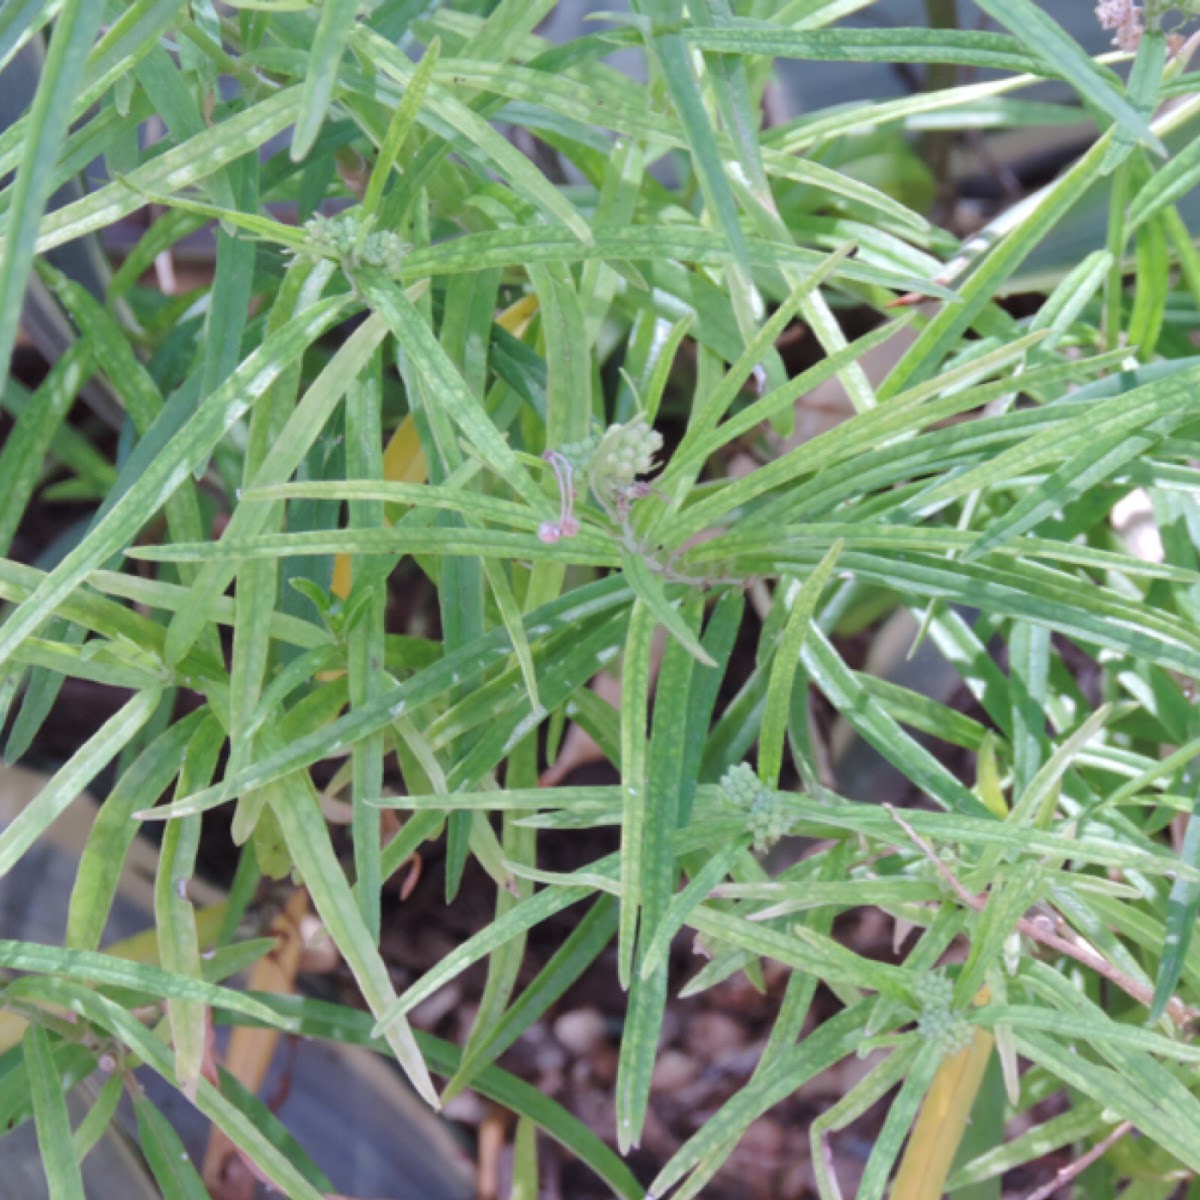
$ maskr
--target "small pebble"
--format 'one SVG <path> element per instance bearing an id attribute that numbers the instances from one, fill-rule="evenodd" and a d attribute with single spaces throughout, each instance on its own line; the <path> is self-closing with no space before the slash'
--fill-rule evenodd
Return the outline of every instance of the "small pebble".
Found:
<path id="1" fill-rule="evenodd" d="M 714 1010 L 698 1014 L 687 1026 L 684 1038 L 686 1049 L 700 1060 L 708 1062 L 718 1062 L 730 1056 L 742 1047 L 746 1040 L 746 1032 L 738 1021 L 723 1013 Z"/>
<path id="2" fill-rule="evenodd" d="M 661 1054 L 654 1068 L 651 1081 L 651 1092 L 662 1093 L 669 1097 L 692 1082 L 699 1072 L 699 1065 L 691 1055 L 677 1050 L 668 1050 Z"/>
<path id="3" fill-rule="evenodd" d="M 449 1120 L 472 1126 L 477 1126 L 481 1123 L 485 1115 L 485 1108 L 483 1102 L 476 1093 L 469 1091 L 463 1091 L 454 1096 L 441 1110 L 441 1116 Z"/>
<path id="4" fill-rule="evenodd" d="M 554 1023 L 554 1034 L 558 1041 L 569 1051 L 580 1056 L 588 1054 L 605 1041 L 607 1034 L 607 1022 L 602 1013 L 593 1008 L 581 1008 L 562 1013 Z"/>

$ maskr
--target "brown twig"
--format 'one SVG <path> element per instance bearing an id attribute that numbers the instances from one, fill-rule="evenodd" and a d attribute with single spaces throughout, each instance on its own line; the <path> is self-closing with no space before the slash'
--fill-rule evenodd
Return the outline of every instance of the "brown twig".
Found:
<path id="1" fill-rule="evenodd" d="M 1025 917 L 1017 919 L 1016 929 L 1025 936 L 1088 967 L 1143 1005 L 1150 1007 L 1154 989 L 1132 978 L 1094 951 L 1047 928 L 1045 922 Z M 884 808 L 910 839 L 930 861 L 963 904 L 981 913 L 987 904 L 987 894 L 976 895 L 967 890 L 938 857 L 932 848 L 889 803 Z M 1186 1026 L 1197 1016 L 1197 1012 L 1173 997 L 1165 1010 L 1177 1026 Z"/>
<path id="2" fill-rule="evenodd" d="M 1115 1127 L 1110 1134 L 1089 1151 L 1073 1162 L 1059 1170 L 1052 1181 L 1031 1193 L 1025 1200 L 1048 1200 L 1060 1188 L 1069 1183 L 1096 1161 L 1114 1144 L 1132 1131 L 1133 1127 L 1131 1122 L 1126 1121 Z"/>

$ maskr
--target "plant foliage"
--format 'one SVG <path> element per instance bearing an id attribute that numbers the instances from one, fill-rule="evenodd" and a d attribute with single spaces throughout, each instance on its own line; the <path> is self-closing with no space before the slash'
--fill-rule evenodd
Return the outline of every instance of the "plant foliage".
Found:
<path id="1" fill-rule="evenodd" d="M 9 1047 L 0 1059 L 3 1120 L 35 1120 L 52 1196 L 81 1196 L 80 1161 L 115 1110 L 114 1090 L 86 1134 L 72 1136 L 64 1094 L 100 1063 L 134 1091 L 140 1142 L 164 1196 L 201 1195 L 171 1128 L 133 1081 L 139 1065 L 179 1087 L 286 1196 L 321 1194 L 281 1147 L 270 1112 L 207 1068 L 210 1021 L 362 1043 L 393 1057 L 426 1102 L 471 1087 L 521 1114 L 518 1182 L 536 1190 L 535 1128 L 560 1141 L 624 1197 L 699 1195 L 754 1119 L 809 1080 L 869 1051 L 870 1070 L 811 1130 L 822 1196 L 842 1194 L 822 1140 L 889 1098 L 857 1195 L 937 1196 L 949 1184 L 996 1197 L 1000 1175 L 1060 1147 L 1101 1150 L 1087 1195 L 1115 1194 L 1130 1177 L 1158 1196 L 1200 1169 L 1196 1018 L 1200 983 L 1195 680 L 1200 674 L 1198 320 L 1200 268 L 1185 205 L 1200 174 L 1200 95 L 1180 11 L 1100 5 L 1123 50 L 1094 60 L 1034 0 L 978 0 L 1000 31 L 932 19 L 927 27 L 885 28 L 863 0 L 641 0 L 564 45 L 538 34 L 553 2 L 11 0 L 0 12 L 0 67 L 46 48 L 37 83 L 0 138 L 0 357 L 15 346 L 23 293 L 68 332 L 43 383 L 6 385 L 0 547 L 7 553 L 28 514 L 62 499 L 86 503 L 87 517 L 36 561 L 0 560 L 0 693 L 9 759 L 32 746 L 66 678 L 113 690 L 112 712 L 0 835 L 0 871 L 11 871 L 89 785 L 105 795 L 79 863 L 61 945 L 0 941 Z M 640 1143 L 668 995 L 671 940 L 685 932 L 711 955 L 689 993 L 773 960 L 791 971 L 759 1068 L 644 1187 L 601 1138 L 496 1062 L 607 950 L 627 997 L 611 1135 L 622 1153 Z M 1000 206 L 980 232 L 961 239 L 924 215 L 939 185 L 914 148 L 964 127 L 1038 134 L 1062 125 L 1086 128 L 1085 148 L 1043 187 Z M 238 921 L 260 875 L 300 879 L 369 1010 L 236 989 L 230 981 L 264 946 L 237 941 Z M 379 946 L 384 888 L 414 852 L 442 843 L 449 901 L 474 860 L 494 887 L 495 918 L 398 996 Z M 931 85 L 900 99 L 828 106 L 770 125 L 761 116 L 775 61 L 917 64 Z M 120 868 L 140 823 L 161 832 L 152 955 L 100 949 Z M 456 1048 L 411 1028 L 413 1007 L 481 960 L 488 979 L 474 1033 Z M 216 808 L 232 810 L 233 907 L 215 924 L 186 895 Z M 953 682 L 934 691 L 873 665 L 852 647 L 908 620 Z M 869 748 L 907 781 L 911 809 L 882 804 L 871 788 L 841 794 L 829 729 Z M 89 287 L 61 254 L 147 210 L 157 214 L 98 287 Z M 537 786 L 572 722 L 611 764 L 611 784 Z M 204 229 L 215 242 L 212 272 L 178 295 L 142 282 L 147 271 Z M 832 936 L 836 917 L 867 905 L 895 923 L 897 955 L 883 962 Z M 569 908 L 577 930 L 530 983 L 517 986 L 529 931 Z M 1109 516 L 1136 489 L 1162 540 L 1161 562 L 1130 551 Z M 846 417 L 815 437 L 789 436 L 812 389 L 834 380 L 847 398 Z M 568 874 L 539 865 L 539 840 L 591 844 L 604 827 L 617 849 Z M 1022 1135 L 956 1148 L 974 1102 L 1025 1120 Z M 422 632 L 388 614 L 391 577 L 433 585 Z M 779 338 L 801 323 L 813 349 L 800 369 L 785 366 Z M 620 678 L 616 706 L 588 688 L 603 669 Z M 609 61 L 620 50 L 642 63 L 641 83 Z M 326 821 L 336 800 L 349 809 L 348 833 Z M 748 670 L 737 635 L 757 637 Z"/>

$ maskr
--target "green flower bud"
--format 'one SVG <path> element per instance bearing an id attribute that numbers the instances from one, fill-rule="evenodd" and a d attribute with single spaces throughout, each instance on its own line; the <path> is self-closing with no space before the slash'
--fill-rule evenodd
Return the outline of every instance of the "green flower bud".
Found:
<path id="1" fill-rule="evenodd" d="M 946 1057 L 968 1048 L 973 1040 L 974 1026 L 951 1008 L 955 986 L 943 972 L 932 972 L 923 976 L 912 985 L 913 997 L 922 1008 L 918 1020 L 918 1030 L 924 1039 L 934 1042 Z"/>
<path id="2" fill-rule="evenodd" d="M 943 972 L 930 972 L 920 977 L 912 986 L 913 996 L 922 1009 L 942 1008 L 948 1010 L 953 1000 L 954 984 Z"/>
<path id="3" fill-rule="evenodd" d="M 365 239 L 360 256 L 362 262 L 381 268 L 393 277 L 398 277 L 402 273 L 405 260 L 411 248 L 398 234 L 390 230 L 372 231 Z"/>
<path id="4" fill-rule="evenodd" d="M 362 264 L 379 267 L 394 277 L 402 274 L 404 262 L 411 248 L 398 234 L 389 230 L 373 230 L 363 236 L 364 213 L 361 208 L 355 206 L 332 217 L 315 214 L 304 226 L 309 242 L 308 253 L 310 257 L 337 259 L 348 271 Z"/>
<path id="5" fill-rule="evenodd" d="M 946 1057 L 955 1054 L 969 1047 L 973 1039 L 974 1027 L 960 1016 L 947 1009 L 933 1008 L 923 1012 L 918 1023 L 918 1030 L 924 1038 L 935 1043 Z"/>
<path id="6" fill-rule="evenodd" d="M 650 427 L 645 418 L 640 415 L 626 425 L 613 424 L 606 430 L 594 452 L 589 469 L 589 480 L 596 495 L 604 503 L 612 504 L 630 497 L 639 476 L 649 474 L 655 469 L 654 456 L 663 446 L 662 436 Z"/>
<path id="7" fill-rule="evenodd" d="M 330 257 L 344 259 L 353 252 L 360 231 L 362 217 L 361 209 L 351 208 L 330 218 L 317 213 L 304 225 L 312 250 L 317 257 Z"/>
<path id="8" fill-rule="evenodd" d="M 766 791 L 753 768 L 748 764 L 743 762 L 729 767 L 720 780 L 719 787 L 725 798 L 731 803 L 749 812 L 760 797 Z"/>
<path id="9" fill-rule="evenodd" d="M 722 794 L 732 804 L 745 813 L 747 827 L 752 836 L 754 851 L 761 852 L 767 850 L 790 831 L 792 820 L 787 810 L 785 798 L 762 784 L 753 768 L 744 762 L 730 767 L 721 778 L 719 785 Z"/>

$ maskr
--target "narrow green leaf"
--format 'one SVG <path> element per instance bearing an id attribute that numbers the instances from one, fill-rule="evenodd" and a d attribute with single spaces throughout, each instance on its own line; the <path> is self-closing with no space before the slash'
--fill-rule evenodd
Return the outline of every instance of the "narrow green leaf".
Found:
<path id="1" fill-rule="evenodd" d="M 624 553 L 622 557 L 622 568 L 625 576 L 640 602 L 671 635 L 681 645 L 703 666 L 711 667 L 716 665 L 670 601 L 660 580 L 652 574 L 644 558 L 635 553 Z"/>
<path id="2" fill-rule="evenodd" d="M 219 440 L 275 378 L 343 313 L 346 302 L 340 298 L 317 303 L 305 314 L 293 320 L 248 357 L 230 379 L 205 400 L 160 453 L 74 550 L 70 551 L 0 628 L 0 663 L 4 663 L 15 648 L 38 629 L 60 603 L 83 581 L 90 572 L 125 547 L 152 515 L 207 458 Z"/>
<path id="3" fill-rule="evenodd" d="M 1193 189 L 1200 178 L 1200 144 L 1192 140 L 1171 157 L 1170 161 L 1151 173 L 1133 197 L 1127 213 L 1127 229 L 1133 233 L 1145 222 L 1158 215 Z"/>
<path id="4" fill-rule="evenodd" d="M 464 1050 L 462 1063 L 443 1092 L 443 1104 L 465 1087 L 472 1086 L 478 1073 L 493 1062 L 547 1011 L 597 958 L 610 941 L 617 928 L 617 904 L 611 896 L 601 895 L 543 968 L 498 1022 L 483 1030 L 479 1040 Z"/>
<path id="5" fill-rule="evenodd" d="M 312 784 L 306 778 L 291 785 L 268 784 L 268 799 L 279 822 L 289 852 L 312 897 L 315 909 L 356 978 L 365 1000 L 378 1019 L 391 1012 L 396 998 L 385 966 L 361 916 L 349 884 L 337 860 Z M 403 1015 L 390 1016 L 384 1033 L 397 1061 L 417 1091 L 434 1108 L 438 1107 L 437 1095 L 427 1069 Z"/>
<path id="6" fill-rule="evenodd" d="M 984 252 L 983 259 L 959 291 L 960 303 L 947 305 L 926 327 L 888 377 L 879 394 L 881 403 L 893 397 L 902 389 L 930 378 L 951 348 L 992 302 L 996 291 L 1054 226 L 1061 222 L 1100 176 L 1111 134 L 1103 137 L 1045 192 L 1032 207 L 1020 208 L 1022 218 Z M 1022 9 L 1036 10 L 1030 0 L 1020 0 Z M 988 6 L 1005 7 L 994 0 L 987 0 Z M 1080 53 L 1072 41 L 1075 56 Z"/>
<path id="7" fill-rule="evenodd" d="M 819 1027 L 796 1047 L 781 1055 L 763 1075 L 735 1093 L 672 1157 L 650 1185 L 650 1195 L 661 1197 L 678 1184 L 712 1148 L 727 1144 L 741 1133 L 753 1120 L 785 1097 L 794 1093 L 805 1081 L 826 1070 L 840 1060 L 856 1053 L 862 1040 L 869 1005 L 859 1004 L 841 1012 Z"/>
<path id="8" fill-rule="evenodd" d="M 1126 89 L 1126 99 L 1135 112 L 1147 122 L 1151 119 L 1159 99 L 1163 73 L 1167 57 L 1167 51 L 1162 31 L 1158 29 L 1145 29 L 1140 38 Z M 1124 126 L 1118 130 L 1105 165 L 1106 174 L 1122 164 L 1138 143 L 1139 139 L 1130 127 Z"/>
<path id="9" fill-rule="evenodd" d="M 468 967 L 508 940 L 531 928 L 584 898 L 594 890 L 590 883 L 544 889 L 514 906 L 500 918 L 458 946 L 379 1014 L 374 1030 L 375 1034 L 385 1032 L 391 1022 L 398 1019 Z M 610 857 L 602 862 L 611 868 L 615 866 Z"/>
<path id="10" fill-rule="evenodd" d="M 364 212 L 373 216 L 378 212 L 384 189 L 418 115 L 439 59 L 441 44 L 436 36 L 429 44 L 392 116 L 372 170 L 362 201 Z"/>
<path id="11" fill-rule="evenodd" d="M 124 1094 L 124 1080 L 121 1074 L 115 1072 L 104 1082 L 94 1102 L 73 1134 L 73 1149 L 76 1158 L 80 1165 L 107 1131 L 116 1113 L 118 1105 Z"/>
<path id="12" fill-rule="evenodd" d="M 270 445 L 252 481 L 255 487 L 288 479 L 301 463 L 333 414 L 334 409 L 387 334 L 383 320 L 372 316 L 355 330 L 308 389 Z M 198 574 L 184 603 L 180 604 L 168 630 L 164 653 L 169 662 L 179 662 L 197 641 L 219 596 L 223 593 L 236 573 L 235 568 L 215 565 Z M 221 540 L 262 529 L 273 519 L 271 505 L 240 503 L 231 515 Z M 278 375 L 283 376 L 297 360 L 293 357 Z"/>
<path id="13" fill-rule="evenodd" d="M 42 477 L 46 453 L 92 368 L 93 357 L 89 346 L 84 343 L 76 343 L 55 363 L 47 377 L 37 389 L 6 437 L 0 453 L 0 478 L 5 479 L 5 503 L 0 515 L 0 552 L 7 553 L 13 536 Z"/>
<path id="14" fill-rule="evenodd" d="M 1105 705 L 1090 715 L 1060 745 L 1032 779 L 1022 793 L 1015 795 L 1009 820 L 1016 824 L 1032 824 L 1044 829 L 1050 825 L 1058 792 L 1063 776 L 1072 765 L 1079 752 L 1104 726 L 1111 714 L 1111 706 Z"/>
<path id="15" fill-rule="evenodd" d="M 540 491 L 521 467 L 512 451 L 435 338 L 432 331 L 402 290 L 389 278 L 375 270 L 363 270 L 359 282 L 368 300 L 387 323 L 413 370 L 487 464 L 521 496 L 538 508 L 544 504 Z"/>
<path id="16" fill-rule="evenodd" d="M 902 731 L 894 721 L 869 701 L 865 692 L 820 630 L 810 625 L 809 637 L 803 643 L 802 660 L 815 682 L 858 733 L 947 809 L 978 816 L 988 813 L 982 804 L 927 751 Z"/>
<path id="17" fill-rule="evenodd" d="M 916 1119 L 919 1107 L 928 1090 L 943 1059 L 943 1053 L 936 1043 L 928 1042 L 922 1047 L 909 1067 L 898 1094 L 891 1100 L 883 1125 L 874 1142 L 857 1194 L 863 1200 L 883 1200 L 891 1171 L 902 1146 Z"/>
<path id="18" fill-rule="evenodd" d="M 1190 1123 L 1200 1118 L 1195 1099 L 1182 1086 L 1162 1087 L 1167 1081 L 1157 1076 L 1151 1090 L 1132 1074 L 1091 1062 L 1077 1053 L 1060 1037 L 1023 1030 L 1013 1032 L 1016 1048 L 1024 1057 L 1052 1072 L 1056 1077 L 1124 1119 L 1131 1121 L 1144 1135 L 1150 1137 L 1194 1171 L 1200 1170 L 1200 1151 L 1187 1134 Z"/>
<path id="19" fill-rule="evenodd" d="M 85 1200 L 80 1166 L 75 1154 L 68 1110 L 60 1076 L 53 1057 L 50 1035 L 39 1025 L 31 1024 L 26 1031 L 23 1041 L 24 1061 L 32 1099 L 40 1156 L 51 1200 Z"/>
<path id="20" fill-rule="evenodd" d="M 169 823 L 164 832 L 155 885 L 154 904 L 159 960 L 164 970 L 179 975 L 201 978 L 200 943 L 193 906 L 186 893 L 193 874 L 200 842 L 201 820 L 196 816 Z M 195 1001 L 172 997 L 167 1004 L 167 1013 L 175 1055 L 175 1074 L 185 1095 L 193 1101 L 203 1066 L 207 1030 L 204 1008 Z M 185 793 L 209 783 L 226 738 L 220 724 L 211 716 L 199 726 L 188 743 L 180 767 L 178 790 Z"/>
<path id="21" fill-rule="evenodd" d="M 47 54 L 41 68 L 23 139 L 24 149 L 12 187 L 4 239 L 0 246 L 0 363 L 9 363 L 22 308 L 22 297 L 35 250 L 38 225 L 52 190 L 52 173 L 61 152 L 61 144 L 70 123 L 73 100 L 82 78 L 84 62 L 103 18 L 103 7 L 88 0 L 63 0 Z"/>
<path id="22" fill-rule="evenodd" d="M 209 1194 L 198 1172 L 178 1135 L 170 1123 L 143 1094 L 134 1097 L 134 1108 L 142 1151 L 166 1200 L 208 1200 Z"/>
<path id="23" fill-rule="evenodd" d="M 1164 929 L 1162 954 L 1156 975 L 1154 994 L 1147 1023 L 1153 1025 L 1161 1018 L 1182 976 L 1200 907 L 1200 883 L 1179 878 L 1173 882 L 1168 899 Z M 1198 801 L 1189 819 L 1180 853 L 1180 861 L 1194 868 L 1200 866 L 1200 802 Z M 1189 781 L 1194 782 L 1194 777 L 1189 769 Z"/>
<path id="24" fill-rule="evenodd" d="M 485 672 L 511 654 L 511 644 L 504 630 L 494 630 L 454 654 L 443 657 L 385 693 L 375 701 L 268 754 L 224 782 L 168 807 L 152 810 L 153 818 L 164 818 L 207 809 L 244 792 L 284 778 L 377 729 L 384 728 L 431 699 L 442 697 L 454 684 L 455 675 L 463 689 L 482 679 Z M 565 629 L 588 624 L 628 604 L 629 592 L 618 577 L 584 586 L 539 608 L 526 617 L 527 629 L 546 623 Z"/>
<path id="25" fill-rule="evenodd" d="M 178 721 L 160 734 L 143 750 L 110 791 L 94 820 L 81 856 L 70 898 L 65 945 L 73 949 L 97 950 L 117 891 L 127 851 L 137 833 L 138 825 L 132 816 L 133 812 L 161 794 L 179 771 L 183 754 L 198 725 L 206 718 L 202 709 Z"/>
<path id="26" fill-rule="evenodd" d="M 512 640 L 513 651 L 518 660 L 528 696 L 530 711 L 539 711 L 542 707 L 539 696 L 536 672 L 532 655 L 518 606 L 506 573 L 501 565 L 490 559 L 483 559 L 482 566 L 502 621 Z"/>
<path id="27" fill-rule="evenodd" d="M 575 238 L 586 245 L 593 237 L 588 224 L 572 203 L 555 187 L 505 138 L 445 89 L 435 83 L 427 88 L 424 107 L 418 116 L 423 120 L 430 114 L 447 123 L 486 156 L 501 175 L 549 217 L 565 225 Z M 361 24 L 352 34 L 352 42 L 361 54 L 406 88 L 411 87 L 417 67 L 393 45 Z"/>
<path id="28" fill-rule="evenodd" d="M 357 0 L 326 0 L 321 8 L 316 33 L 309 52 L 307 70 L 290 151 L 291 159 L 297 163 L 309 153 L 317 137 L 332 98 L 339 68 L 353 27 L 358 9 Z"/>
<path id="29" fill-rule="evenodd" d="M 303 1175 L 265 1136 L 243 1117 L 239 1109 L 205 1078 L 200 1077 L 195 1105 L 207 1116 L 287 1195 L 295 1200 L 322 1200 L 322 1196 Z M 169 1082 L 174 1083 L 171 1057 L 165 1045 L 120 1005 L 86 988 L 60 981 L 57 990 L 62 1000 L 120 1040 L 149 1067 Z"/>
<path id="30" fill-rule="evenodd" d="M 1046 746 L 1046 714 L 1050 660 L 1050 630 L 1023 622 L 1015 622 L 1010 643 L 1010 690 L 1012 702 L 1011 735 L 1013 762 L 1013 796 L 1021 795 L 1026 789 L 1043 762 Z M 993 794 L 998 796 L 998 787 Z"/>
<path id="31" fill-rule="evenodd" d="M 13 970 L 48 976 L 61 976 L 90 985 L 101 985 L 146 995 L 149 999 L 178 998 L 241 1013 L 249 1018 L 269 1024 L 277 1024 L 273 1013 L 258 1000 L 197 978 L 174 974 L 156 966 L 92 951 L 74 950 L 31 942 L 0 940 L 0 966 Z M 261 952 L 262 946 L 256 946 L 255 953 Z"/>
<path id="32" fill-rule="evenodd" d="M 0 834 L 0 876 L 6 875 L 33 844 L 137 733 L 157 708 L 161 693 L 157 690 L 149 690 L 135 695 L 90 738 L 76 752 Z"/>
<path id="33" fill-rule="evenodd" d="M 658 677 L 640 823 L 640 924 L 634 974 L 631 981 L 616 1081 L 616 1119 L 619 1144 L 623 1151 L 640 1142 L 649 1101 L 652 1074 L 665 1013 L 668 983 L 665 961 L 650 973 L 640 969 L 647 950 L 664 920 L 679 873 L 673 839 L 683 811 L 695 788 L 694 778 L 685 776 L 685 770 L 698 764 L 688 753 L 687 733 L 695 660 L 682 643 L 673 640 L 665 647 Z M 679 620 L 690 631 L 699 627 L 703 610 L 703 597 L 695 593 L 687 597 Z M 629 686 L 630 673 L 628 644 L 623 686 Z M 623 908 L 630 901 L 629 885 L 622 881 Z M 622 775 L 626 814 L 629 810 L 628 783 Z M 622 707 L 622 741 L 625 746 L 625 712 Z"/>
<path id="34" fill-rule="evenodd" d="M 642 956 L 639 973 L 645 979 L 665 964 L 674 937 L 688 920 L 694 910 L 729 872 L 735 861 L 744 851 L 743 844 L 735 843 L 721 848 L 706 862 L 685 887 L 672 897 Z"/>
<path id="35" fill-rule="evenodd" d="M 628 989 L 632 977 L 635 945 L 644 883 L 643 848 L 647 785 L 646 754 L 649 712 L 649 686 L 652 637 L 657 616 L 639 595 L 632 608 L 623 658 L 621 714 L 621 784 L 624 809 L 620 863 L 621 908 L 618 939 L 618 974 L 622 988 Z"/>
<path id="36" fill-rule="evenodd" d="M 732 20 L 717 26 L 684 29 L 683 36 L 691 44 L 723 54 L 755 55 L 816 61 L 944 63 L 1022 73 L 1058 74 L 1048 70 L 1043 58 L 1024 51 L 1016 38 L 989 31 L 910 28 L 858 28 L 843 26 L 833 29 L 789 27 L 781 20 L 774 24 L 760 21 Z"/>
<path id="37" fill-rule="evenodd" d="M 759 738 L 758 775 L 769 789 L 778 786 L 784 741 L 790 710 L 792 689 L 801 650 L 822 592 L 827 585 L 843 547 L 843 542 L 834 543 L 816 568 L 803 583 L 786 577 L 779 582 L 784 604 L 788 611 L 787 622 L 772 655 L 772 661 Z"/>
<path id="38" fill-rule="evenodd" d="M 53 211 L 42 220 L 36 250 L 44 251 L 106 227 L 144 205 L 144 193 L 169 193 L 186 188 L 219 170 L 248 152 L 257 152 L 259 147 L 294 121 L 298 104 L 299 88 L 289 88 L 272 95 L 144 164 L 125 179 L 118 179 L 83 198 Z M 1 244 L 7 254 L 7 239 Z"/>
<path id="39" fill-rule="evenodd" d="M 596 1134 L 537 1088 L 497 1068 L 489 1067 L 473 1080 L 473 1088 L 510 1111 L 526 1116 L 593 1170 L 623 1200 L 644 1200 L 645 1192 L 622 1161 Z M 383 1044 L 372 1040 L 370 1015 L 326 1002 L 291 996 L 265 997 L 282 1019 L 295 1022 L 305 1035 L 362 1045 L 381 1052 Z M 419 1031 L 415 1034 L 421 1051 L 436 1072 L 449 1076 L 458 1069 L 462 1052 L 452 1044 Z"/>
<path id="40" fill-rule="evenodd" d="M 381 912 L 381 833 L 378 814 L 368 808 L 368 801 L 382 792 L 385 750 L 384 735 L 382 731 L 356 744 L 352 752 L 352 827 L 355 855 L 355 892 L 362 916 L 373 939 L 379 939 Z M 384 690 L 386 679 L 384 671 L 387 586 L 382 564 L 361 565 L 352 577 L 350 600 L 359 605 L 347 623 L 347 666 L 351 706 L 359 706 L 372 700 Z M 375 479 L 384 478 L 382 414 L 382 356 L 377 354 L 364 374 L 347 393 L 345 408 L 346 468 L 349 474 Z M 357 501 L 349 506 L 350 523 L 361 526 L 380 526 L 385 522 L 382 502 Z"/>

